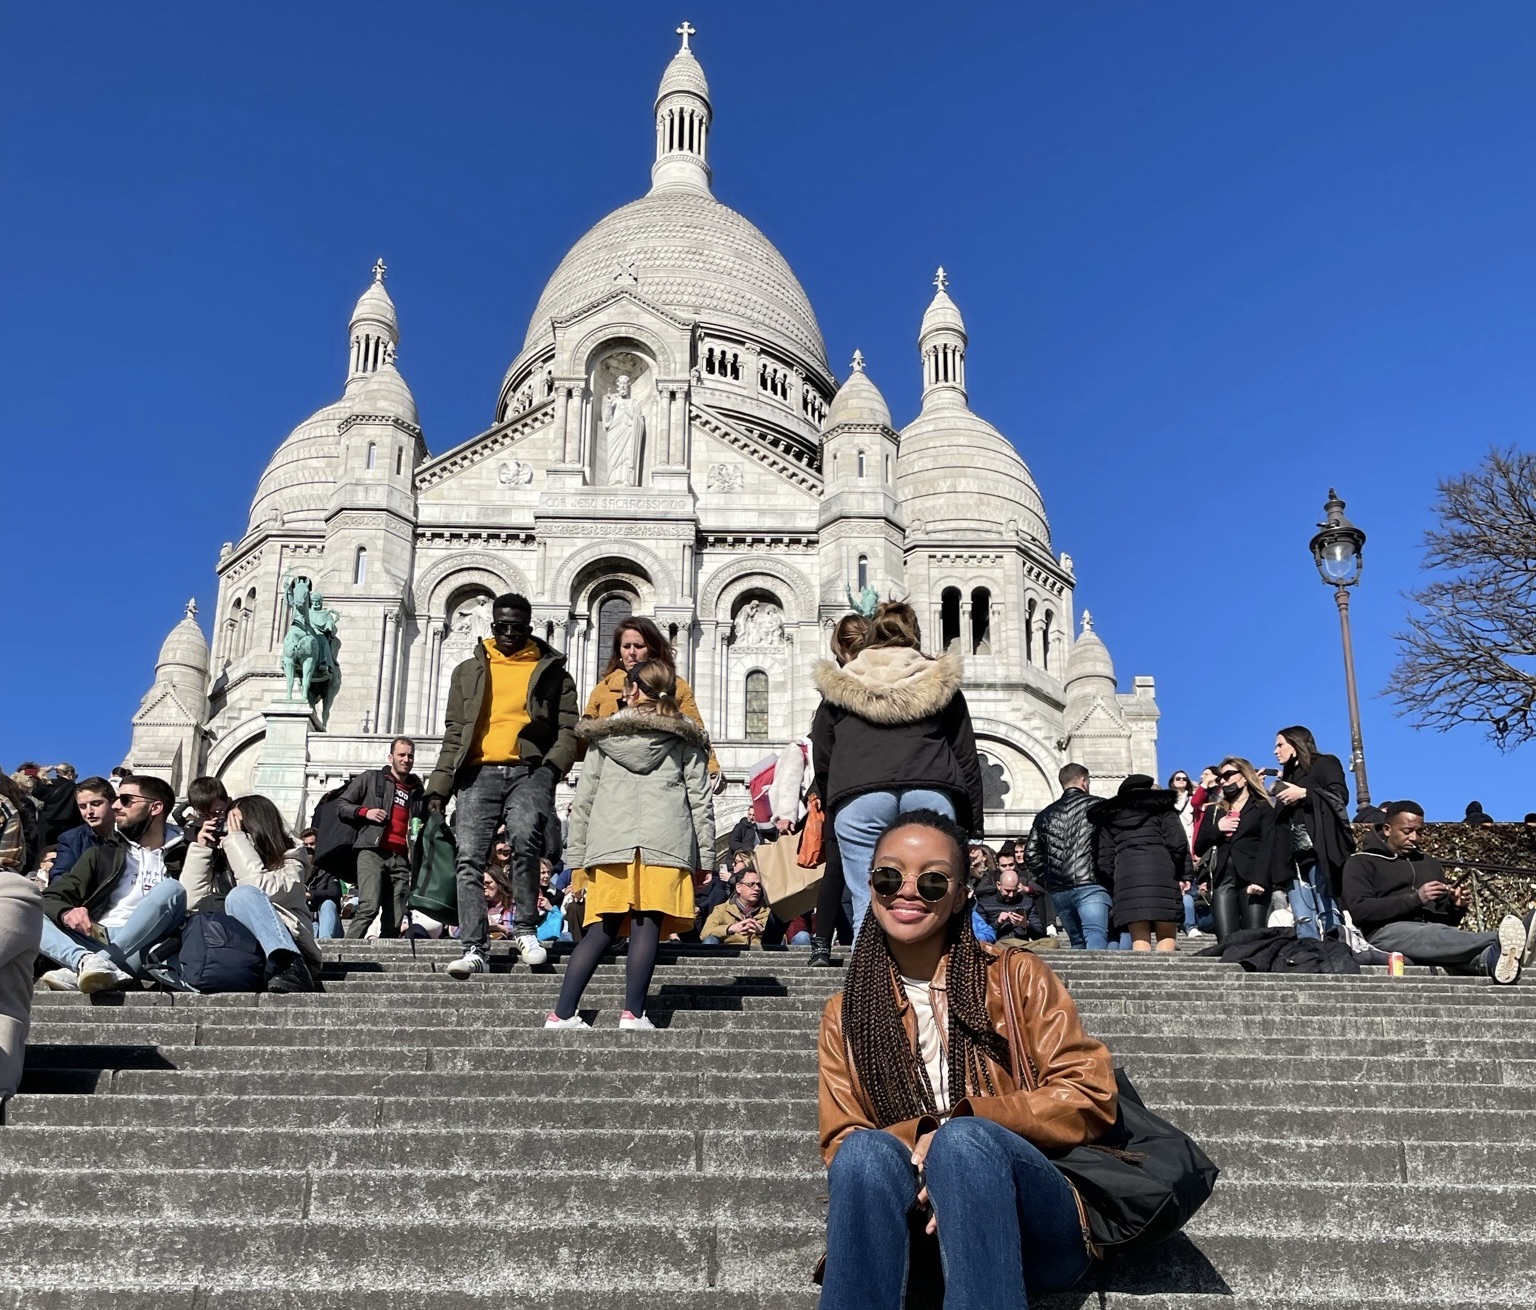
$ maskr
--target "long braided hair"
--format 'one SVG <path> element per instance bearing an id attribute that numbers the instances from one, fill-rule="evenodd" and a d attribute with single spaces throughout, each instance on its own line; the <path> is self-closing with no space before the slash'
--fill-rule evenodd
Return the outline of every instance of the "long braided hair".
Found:
<path id="1" fill-rule="evenodd" d="M 936 1095 L 924 1064 L 914 1054 L 896 1005 L 901 978 L 886 935 L 873 913 L 867 913 L 849 964 L 841 1006 L 841 1024 L 858 1080 L 877 1125 L 883 1127 L 938 1110 Z M 947 923 L 948 957 L 946 976 L 948 999 L 946 1043 L 949 1083 L 954 1099 L 973 1094 L 996 1095 L 988 1059 L 1012 1072 L 1009 1042 L 992 1028 L 986 1005 L 987 970 L 991 960 L 974 934 L 967 903 Z M 915 810 L 903 814 L 881 834 L 880 841 L 898 829 L 917 826 L 940 832 L 955 845 L 955 875 L 964 882 L 967 870 L 967 838 L 953 820 L 933 810 Z"/>

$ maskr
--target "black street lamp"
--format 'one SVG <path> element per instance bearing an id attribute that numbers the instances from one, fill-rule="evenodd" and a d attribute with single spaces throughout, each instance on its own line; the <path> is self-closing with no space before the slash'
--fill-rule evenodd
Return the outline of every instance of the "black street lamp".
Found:
<path id="1" fill-rule="evenodd" d="M 1331 487 L 1325 507 L 1325 520 L 1309 545 L 1322 582 L 1335 588 L 1335 598 L 1340 617 L 1351 735 L 1351 769 L 1355 777 L 1358 806 L 1370 805 L 1349 618 L 1349 588 L 1358 583 L 1363 567 L 1362 555 L 1366 534 L 1344 516 L 1345 503 Z"/>

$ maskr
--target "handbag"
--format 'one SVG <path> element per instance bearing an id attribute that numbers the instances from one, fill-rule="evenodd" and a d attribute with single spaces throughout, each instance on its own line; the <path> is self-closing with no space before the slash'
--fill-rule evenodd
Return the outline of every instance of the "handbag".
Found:
<path id="1" fill-rule="evenodd" d="M 456 843 L 445 819 L 439 814 L 429 814 L 425 821 L 414 853 L 408 907 L 444 924 L 458 924 L 459 918 L 456 866 L 457 858 Z"/>
<path id="2" fill-rule="evenodd" d="M 1149 1247 L 1177 1233 L 1210 1197 L 1220 1171 L 1194 1140 L 1184 1132 L 1148 1110 L 1124 1069 L 1114 1070 L 1119 1094 L 1116 1124 L 1096 1142 L 1078 1146 L 1049 1158 L 1077 1192 L 1085 1210 L 1093 1242 L 1106 1253 L 1133 1251 Z M 1011 1049 L 1024 1057 L 1031 1091 L 1038 1086 L 1038 1076 L 1019 1034 L 1012 987 L 1004 974 L 1005 1021 Z"/>
<path id="3" fill-rule="evenodd" d="M 761 878 L 768 904 L 778 918 L 786 922 L 814 908 L 825 869 L 824 863 L 808 869 L 799 864 L 795 842 L 781 838 L 775 841 L 759 843 L 754 852 L 754 861 Z"/>
<path id="4" fill-rule="evenodd" d="M 800 833 L 797 854 L 797 864 L 803 868 L 813 868 L 824 864 L 823 844 L 824 840 L 825 815 L 819 798 L 813 794 L 808 799 L 806 818 Z"/>

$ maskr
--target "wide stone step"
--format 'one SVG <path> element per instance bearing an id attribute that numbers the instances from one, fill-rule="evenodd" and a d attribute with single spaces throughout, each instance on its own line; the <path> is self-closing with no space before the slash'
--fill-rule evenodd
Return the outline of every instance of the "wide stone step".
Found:
<path id="1" fill-rule="evenodd" d="M 361 1167 L 335 1170 L 272 1170 L 253 1180 L 228 1170 L 126 1170 L 104 1175 L 98 1170 L 7 1169 L 0 1173 L 0 1216 L 61 1223 L 111 1212 L 168 1220 L 348 1220 L 366 1211 L 387 1192 L 391 1218 L 457 1220 L 468 1211 L 494 1223 L 527 1212 L 531 1189 L 527 1177 L 483 1170 L 450 1175 L 435 1167 L 382 1171 Z M 1197 1239 L 1206 1234 L 1313 1235 L 1320 1225 L 1342 1236 L 1388 1240 L 1416 1237 L 1428 1226 L 1448 1238 L 1520 1240 L 1536 1227 L 1536 1185 L 1375 1183 L 1370 1207 L 1362 1207 L 1355 1184 L 1227 1179 L 1188 1231 Z M 821 1222 L 825 1201 L 825 1181 L 811 1173 L 786 1178 L 781 1167 L 759 1161 L 756 1167 L 735 1167 L 729 1175 L 674 1172 L 542 1171 L 536 1181 L 537 1213 L 544 1222 L 597 1223 L 625 1210 L 641 1187 L 652 1206 L 685 1223 Z"/>
<path id="2" fill-rule="evenodd" d="M 672 1289 L 803 1290 L 823 1243 L 822 1224 L 761 1221 L 727 1228 L 629 1216 L 623 1224 L 586 1224 L 576 1242 L 565 1227 L 505 1214 L 496 1224 L 375 1218 L 364 1224 L 321 1220 L 159 1221 L 119 1216 L 112 1262 L 82 1262 L 77 1230 L 0 1220 L 0 1248 L 12 1252 L 7 1279 L 151 1285 L 206 1280 L 228 1290 L 281 1286 L 298 1291 L 376 1285 L 441 1294 L 529 1278 L 527 1251 L 537 1251 L 540 1289 L 575 1289 L 592 1282 L 642 1295 L 658 1283 Z M 1536 1271 L 1528 1264 L 1529 1244 L 1486 1239 L 1449 1242 L 1440 1236 L 1384 1242 L 1334 1235 L 1267 1238 L 1246 1233 L 1180 1238 L 1144 1255 L 1111 1261 L 1091 1272 L 1084 1284 L 1113 1290 L 1235 1292 L 1243 1296 L 1329 1296 L 1342 1306 L 1361 1296 L 1512 1300 L 1536 1297 Z"/>
<path id="3" fill-rule="evenodd" d="M 303 1129 L 435 1126 L 446 1129 L 487 1129 L 529 1118 L 548 1128 L 600 1128 L 619 1122 L 636 1131 L 671 1128 L 700 1131 L 721 1122 L 722 1109 L 700 1095 L 674 1098 L 582 1095 L 568 1100 L 531 1093 L 501 1097 L 397 1097 L 193 1095 L 67 1095 L 17 1096 L 7 1108 L 7 1125 L 188 1126 Z M 800 1127 L 814 1133 L 816 1118 L 814 1099 L 782 1099 L 750 1105 L 754 1127 L 785 1129 Z"/>

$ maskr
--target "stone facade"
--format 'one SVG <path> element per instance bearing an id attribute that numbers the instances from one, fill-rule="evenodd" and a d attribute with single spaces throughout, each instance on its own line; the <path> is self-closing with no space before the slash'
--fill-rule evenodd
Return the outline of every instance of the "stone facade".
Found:
<path id="1" fill-rule="evenodd" d="M 1042 496 L 1012 443 L 968 408 L 964 324 L 941 269 L 917 338 L 925 388 L 919 416 L 899 430 L 859 355 L 841 387 L 829 366 L 815 314 L 793 271 L 761 231 L 713 197 L 708 147 L 713 105 L 686 33 L 655 99 L 656 153 L 650 193 L 611 213 L 577 242 L 549 280 L 495 399 L 492 427 L 434 457 L 424 441 L 414 400 L 395 363 L 400 327 L 381 261 L 352 315 L 346 389 L 281 443 L 258 486 L 245 533 L 222 549 L 212 645 L 204 650 L 200 701 L 182 664 L 157 675 L 179 718 L 136 720 L 129 763 L 146 765 L 180 749 L 182 784 L 196 765 L 222 776 L 235 794 L 261 780 L 296 818 L 329 786 L 383 759 L 391 734 L 416 736 L 423 762 L 433 758 L 449 673 L 486 630 L 489 597 L 510 590 L 531 598 L 537 634 L 566 653 L 583 696 L 602 672 L 611 623 L 627 612 L 649 614 L 672 639 L 735 786 L 754 762 L 806 730 L 817 701 L 810 673 L 851 593 L 867 585 L 917 607 L 929 646 L 957 647 L 967 656 L 968 694 L 987 765 L 994 830 L 1015 831 L 1056 793 L 1056 768 L 1080 757 L 1106 791 L 1130 771 L 1156 772 L 1156 706 L 1150 677 L 1119 695 L 1107 650 L 1088 624 L 1075 642 L 1071 558 L 1053 552 Z M 284 579 L 307 575 L 339 618 L 341 681 L 327 732 L 283 700 Z"/>

